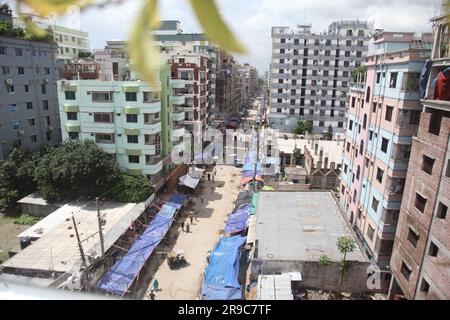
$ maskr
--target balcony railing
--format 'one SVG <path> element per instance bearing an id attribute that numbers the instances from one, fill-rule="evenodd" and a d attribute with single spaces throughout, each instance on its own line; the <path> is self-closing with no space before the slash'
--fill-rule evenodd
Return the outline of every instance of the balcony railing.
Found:
<path id="1" fill-rule="evenodd" d="M 394 144 L 393 150 L 391 154 L 391 159 L 395 162 L 399 162 L 403 163 L 408 162 L 410 157 L 411 151 L 411 145 L 402 145 Z"/>
<path id="2" fill-rule="evenodd" d="M 390 195 L 402 195 L 404 190 L 405 180 L 406 179 L 394 178 L 390 178 L 387 185 L 387 189 Z"/>

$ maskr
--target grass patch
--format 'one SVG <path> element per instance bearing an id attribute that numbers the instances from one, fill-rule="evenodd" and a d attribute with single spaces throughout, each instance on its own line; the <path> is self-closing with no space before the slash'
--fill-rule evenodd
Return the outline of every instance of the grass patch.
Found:
<path id="1" fill-rule="evenodd" d="M 33 225 L 39 221 L 40 219 L 36 217 L 25 214 L 24 214 L 14 220 L 14 224 L 27 225 Z"/>
<path id="2" fill-rule="evenodd" d="M 4 250 L 0 250 L 0 263 L 2 263 L 9 259 L 9 257 L 8 252 Z"/>

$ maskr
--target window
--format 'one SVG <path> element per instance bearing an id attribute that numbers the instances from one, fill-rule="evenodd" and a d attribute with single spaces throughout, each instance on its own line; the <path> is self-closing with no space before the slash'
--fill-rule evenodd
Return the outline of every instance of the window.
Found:
<path id="1" fill-rule="evenodd" d="M 24 67 L 18 67 L 18 74 L 23 75 L 24 73 Z"/>
<path id="2" fill-rule="evenodd" d="M 422 170 L 430 175 L 432 174 L 432 171 L 434 163 L 435 160 L 425 155 L 423 155 Z"/>
<path id="3" fill-rule="evenodd" d="M 367 114 L 364 114 L 363 121 L 363 129 L 366 129 L 367 123 Z"/>
<path id="4" fill-rule="evenodd" d="M 30 85 L 24 85 L 24 88 L 25 92 L 29 92 L 30 90 Z"/>
<path id="5" fill-rule="evenodd" d="M 369 103 L 371 91 L 371 89 L 369 85 L 367 88 L 366 96 L 366 100 L 365 98 L 366 103 Z M 361 107 L 363 107 L 363 104 L 361 104 Z"/>
<path id="6" fill-rule="evenodd" d="M 129 163 L 137 163 L 141 162 L 139 160 L 139 156 L 135 155 L 129 155 L 128 158 Z"/>
<path id="7" fill-rule="evenodd" d="M 437 111 L 439 110 L 431 112 L 430 122 L 429 125 L 428 132 L 439 136 L 442 122 L 442 115 L 443 117 L 442 111 Z"/>
<path id="8" fill-rule="evenodd" d="M 347 164 L 344 164 L 344 173 L 347 174 L 348 166 Z"/>
<path id="9" fill-rule="evenodd" d="M 427 294 L 429 291 L 430 285 L 428 283 L 425 279 L 422 279 L 421 285 L 420 288 L 421 292 Z"/>
<path id="10" fill-rule="evenodd" d="M 28 110 L 32 110 L 33 108 L 33 102 L 27 102 L 26 105 Z"/>
<path id="11" fill-rule="evenodd" d="M 46 125 L 49 126 L 51 125 L 50 116 L 46 116 L 44 117 Z"/>
<path id="12" fill-rule="evenodd" d="M 69 132 L 69 139 L 72 140 L 78 140 L 79 138 L 79 133 L 77 132 Z"/>
<path id="13" fill-rule="evenodd" d="M 391 72 L 390 75 L 390 82 L 389 87 L 392 88 L 396 88 L 396 87 L 398 72 Z"/>
<path id="14" fill-rule="evenodd" d="M 127 135 L 127 142 L 130 143 L 135 144 L 139 143 L 138 135 Z"/>
<path id="15" fill-rule="evenodd" d="M 295 105 L 295 99 L 290 99 L 290 105 Z"/>
<path id="16" fill-rule="evenodd" d="M 29 125 L 31 126 L 35 126 L 35 119 L 28 119 Z"/>
<path id="17" fill-rule="evenodd" d="M 67 120 L 77 120 L 77 112 L 67 112 Z"/>
<path id="18" fill-rule="evenodd" d="M 349 123 L 349 130 L 351 131 L 353 128 L 353 120 L 350 120 Z"/>
<path id="19" fill-rule="evenodd" d="M 15 89 L 13 85 L 6 85 L 7 91 L 7 93 L 12 94 L 13 94 L 15 93 Z"/>
<path id="20" fill-rule="evenodd" d="M 23 56 L 23 50 L 19 48 L 15 48 L 15 52 L 16 56 Z"/>
<path id="21" fill-rule="evenodd" d="M 408 279 L 409 281 L 409 278 L 411 274 L 411 268 L 410 268 L 402 261 L 401 269 L 401 273 L 407 281 Z"/>
<path id="22" fill-rule="evenodd" d="M 353 109 L 355 107 L 356 99 L 356 97 L 352 97 L 351 106 Z"/>
<path id="23" fill-rule="evenodd" d="M 343 123 L 344 122 L 340 121 L 338 123 L 338 128 L 343 128 Z"/>
<path id="24" fill-rule="evenodd" d="M 65 91 L 65 99 L 68 100 L 76 100 L 76 98 L 75 91 Z"/>
<path id="25" fill-rule="evenodd" d="M 319 127 L 324 127 L 324 121 L 319 121 Z"/>
<path id="26" fill-rule="evenodd" d="M 376 178 L 379 183 L 382 183 L 383 175 L 384 175 L 384 171 L 378 167 L 377 166 L 377 171 Z"/>
<path id="27" fill-rule="evenodd" d="M 43 110 L 48 110 L 49 109 L 49 105 L 48 100 L 43 100 Z"/>
<path id="28" fill-rule="evenodd" d="M 52 131 L 47 131 L 46 133 L 46 137 L 47 141 L 50 141 L 52 138 Z"/>
<path id="29" fill-rule="evenodd" d="M 372 105 L 372 112 L 374 112 L 375 114 L 377 106 L 377 103 L 374 102 Z"/>
<path id="30" fill-rule="evenodd" d="M 393 107 L 391 106 L 386 106 L 386 109 L 385 120 L 390 121 L 392 121 Z"/>
<path id="31" fill-rule="evenodd" d="M 357 168 L 356 179 L 359 180 L 360 176 L 360 166 L 359 164 Z"/>
<path id="32" fill-rule="evenodd" d="M 347 142 L 347 148 L 346 146 L 347 152 L 350 152 L 350 142 Z"/>
<path id="33" fill-rule="evenodd" d="M 92 92 L 92 102 L 113 102 L 113 93 L 111 92 Z"/>
<path id="34" fill-rule="evenodd" d="M 10 74 L 10 70 L 9 66 L 2 66 L 2 73 L 5 75 Z"/>
<path id="35" fill-rule="evenodd" d="M 387 151 L 389 140 L 383 137 L 382 136 L 381 150 L 382 152 L 387 153 Z"/>
<path id="36" fill-rule="evenodd" d="M 138 115 L 134 114 L 127 114 L 126 117 L 126 122 L 129 123 L 137 123 L 138 121 Z"/>
<path id="37" fill-rule="evenodd" d="M 125 92 L 125 101 L 137 101 L 137 93 L 135 92 Z"/>
<path id="38" fill-rule="evenodd" d="M 377 72 L 376 75 L 376 83 L 379 84 L 380 82 L 381 76 L 381 72 Z"/>
<path id="39" fill-rule="evenodd" d="M 374 197 L 373 196 L 372 203 L 372 209 L 376 212 L 377 212 L 379 201 Z"/>
<path id="40" fill-rule="evenodd" d="M 37 135 L 31 135 L 30 138 L 31 142 L 37 142 Z"/>
<path id="41" fill-rule="evenodd" d="M 416 247 L 420 237 L 418 233 L 410 227 L 409 227 L 408 231 L 407 240 L 415 247 Z"/>
<path id="42" fill-rule="evenodd" d="M 437 218 L 441 219 L 445 219 L 446 217 L 447 212 L 448 208 L 447 206 L 440 202 L 439 203 L 437 211 Z"/>
<path id="43" fill-rule="evenodd" d="M 450 177 L 450 158 L 447 162 L 447 165 L 445 175 L 446 177 Z"/>
<path id="44" fill-rule="evenodd" d="M 112 123 L 113 121 L 113 114 L 109 113 L 95 113 L 93 114 L 94 118 L 94 122 L 107 123 Z"/>
<path id="45" fill-rule="evenodd" d="M 6 55 L 6 47 L 0 47 L 0 55 Z"/>
<path id="46" fill-rule="evenodd" d="M 280 43 L 285 43 L 286 41 L 286 39 L 282 38 L 281 40 L 280 38 Z"/>
<path id="47" fill-rule="evenodd" d="M 436 244 L 435 244 L 431 241 L 430 245 L 429 254 L 430 256 L 435 257 L 437 256 L 439 250 Z"/>
<path id="48" fill-rule="evenodd" d="M 42 94 L 46 94 L 47 92 L 46 88 L 47 90 L 46 84 L 41 84 L 41 92 Z"/>
<path id="49" fill-rule="evenodd" d="M 416 194 L 415 201 L 414 205 L 419 211 L 423 213 L 426 205 L 426 202 L 427 200 L 419 194 L 417 192 Z"/>
<path id="50" fill-rule="evenodd" d="M 370 240 L 373 241 L 374 236 L 375 232 L 374 228 L 370 225 L 368 225 L 367 234 Z"/>
<path id="51" fill-rule="evenodd" d="M 98 143 L 109 144 L 114 143 L 114 136 L 113 134 L 99 133 L 95 133 L 95 142 Z"/>
<path id="52" fill-rule="evenodd" d="M 36 67 L 35 70 L 36 74 L 39 74 L 39 67 Z"/>

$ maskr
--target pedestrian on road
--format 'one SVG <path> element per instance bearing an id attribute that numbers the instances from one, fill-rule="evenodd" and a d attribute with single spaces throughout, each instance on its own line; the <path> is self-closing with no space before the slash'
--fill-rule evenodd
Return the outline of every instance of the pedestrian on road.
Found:
<path id="1" fill-rule="evenodd" d="M 183 219 L 181 222 L 182 231 L 184 231 L 184 229 L 185 223 Z"/>
<path id="2" fill-rule="evenodd" d="M 188 221 L 186 224 L 186 233 L 189 233 L 190 231 L 190 225 Z"/>
<path id="3" fill-rule="evenodd" d="M 189 213 L 189 218 L 192 225 L 193 222 L 193 213 L 191 210 Z"/>
<path id="4" fill-rule="evenodd" d="M 209 172 L 207 176 L 208 176 L 208 181 L 211 181 L 211 175 Z"/>
<path id="5" fill-rule="evenodd" d="M 159 283 L 157 279 L 155 278 L 153 282 L 153 289 L 156 293 L 158 290 Z"/>
<path id="6" fill-rule="evenodd" d="M 204 200 L 203 193 L 201 196 L 201 202 L 203 205 Z"/>
<path id="7" fill-rule="evenodd" d="M 211 189 L 211 193 L 215 192 L 214 191 L 214 186 L 212 184 Z"/>
<path id="8" fill-rule="evenodd" d="M 214 175 L 212 175 L 212 181 L 214 185 L 215 178 L 214 180 Z"/>
<path id="9" fill-rule="evenodd" d="M 149 295 L 151 300 L 155 300 L 155 294 L 153 290 L 152 289 Z"/>

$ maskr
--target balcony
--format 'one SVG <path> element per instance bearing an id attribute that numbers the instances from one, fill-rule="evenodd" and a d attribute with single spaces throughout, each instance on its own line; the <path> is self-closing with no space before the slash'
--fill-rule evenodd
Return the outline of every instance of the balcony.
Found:
<path id="1" fill-rule="evenodd" d="M 172 120 L 175 121 L 183 121 L 185 118 L 185 113 L 182 109 L 180 110 L 174 110 L 172 113 Z"/>
<path id="2" fill-rule="evenodd" d="M 177 89 L 184 89 L 186 85 L 186 80 L 182 79 L 172 79 L 170 82 L 172 86 L 172 88 Z"/>
<path id="3" fill-rule="evenodd" d="M 407 144 L 408 145 L 393 144 L 393 149 L 391 155 L 391 160 L 395 163 L 408 163 L 409 161 L 411 150 L 411 145 Z"/>
<path id="4" fill-rule="evenodd" d="M 184 136 L 185 132 L 185 130 L 184 126 L 174 126 L 172 132 L 172 137 L 174 138 L 178 138 Z"/>
<path id="5" fill-rule="evenodd" d="M 389 178 L 387 182 L 387 186 L 388 198 L 389 201 L 401 201 L 403 194 L 405 182 L 405 179 L 397 178 Z"/>
<path id="6" fill-rule="evenodd" d="M 171 98 L 173 104 L 180 105 L 185 103 L 186 99 L 187 98 L 183 95 L 172 95 Z"/>

